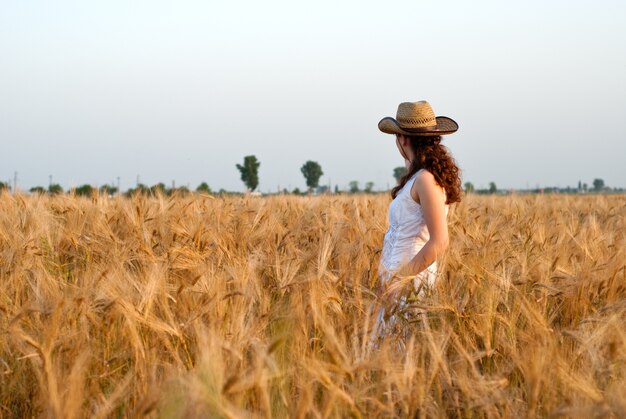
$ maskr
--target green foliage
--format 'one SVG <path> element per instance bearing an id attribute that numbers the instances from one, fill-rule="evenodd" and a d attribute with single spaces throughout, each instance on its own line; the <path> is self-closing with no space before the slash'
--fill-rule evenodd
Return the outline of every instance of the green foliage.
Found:
<path id="1" fill-rule="evenodd" d="M 99 189 L 100 193 L 106 194 L 111 196 L 112 195 L 116 194 L 118 192 L 118 188 L 115 186 L 114 186 L 107 184 L 103 184 Z"/>
<path id="2" fill-rule="evenodd" d="M 33 193 L 37 193 L 42 194 L 46 193 L 46 189 L 44 187 L 40 186 L 34 186 L 36 187 L 31 187 L 29 190 L 29 192 Z"/>
<path id="3" fill-rule="evenodd" d="M 184 186 L 173 188 L 167 188 L 165 184 L 160 182 L 149 187 L 143 184 L 138 184 L 136 188 L 132 188 L 128 190 L 124 196 L 131 197 L 137 194 L 140 194 L 148 196 L 153 196 L 155 197 L 160 195 L 169 196 L 175 195 L 184 196 L 188 195 L 190 191 L 188 187 Z"/>
<path id="4" fill-rule="evenodd" d="M 357 193 L 360 191 L 359 186 L 359 182 L 357 181 L 352 181 L 350 182 L 349 183 L 349 189 L 350 193 Z"/>
<path id="5" fill-rule="evenodd" d="M 469 182 L 466 182 L 464 185 L 465 191 L 467 193 L 472 193 L 475 191 L 475 187 L 474 187 L 473 183 Z"/>
<path id="6" fill-rule="evenodd" d="M 365 187 L 364 192 L 369 193 L 371 193 L 373 191 L 374 183 L 370 181 L 365 184 Z"/>
<path id="7" fill-rule="evenodd" d="M 393 173 L 394 179 L 395 177 L 397 183 L 399 184 L 400 180 L 407 172 L 407 170 L 405 166 L 400 166 L 395 168 L 394 167 Z"/>
<path id="8" fill-rule="evenodd" d="M 315 188 L 319 185 L 319 180 L 323 173 L 321 166 L 317 162 L 308 160 L 300 169 L 302 173 L 306 180 L 306 184 L 310 191 Z"/>
<path id="9" fill-rule="evenodd" d="M 496 182 L 490 182 L 489 185 L 489 193 L 493 194 L 497 193 L 497 187 L 495 183 Z"/>
<path id="10" fill-rule="evenodd" d="M 167 191 L 168 195 L 186 196 L 189 195 L 190 191 L 186 186 L 181 186 L 176 188 L 170 189 Z"/>
<path id="11" fill-rule="evenodd" d="M 212 191 L 208 184 L 206 182 L 202 182 L 196 189 L 196 192 L 210 194 L 212 193 Z"/>
<path id="12" fill-rule="evenodd" d="M 155 196 L 160 195 L 166 195 L 170 193 L 164 183 L 160 182 L 150 187 L 150 191 L 151 195 Z"/>
<path id="13" fill-rule="evenodd" d="M 62 194 L 64 192 L 63 189 L 60 184 L 54 183 L 52 184 L 50 184 L 48 188 L 48 193 L 52 195 Z"/>
<path id="14" fill-rule="evenodd" d="M 94 189 L 91 185 L 87 184 L 85 184 L 78 187 L 74 189 L 75 194 L 79 196 L 92 196 Z"/>
<path id="15" fill-rule="evenodd" d="M 4 182 L 0 182 L 0 192 L 4 191 L 2 190 L 10 191 L 11 189 L 9 184 Z"/>
<path id="16" fill-rule="evenodd" d="M 136 188 L 129 188 L 125 194 L 127 197 L 131 197 L 137 194 L 146 195 L 150 195 L 150 188 L 145 185 L 141 183 L 139 183 Z"/>
<path id="17" fill-rule="evenodd" d="M 597 178 L 593 180 L 593 189 L 595 192 L 599 192 L 603 190 L 605 186 L 604 180 L 599 178 Z"/>
<path id="18" fill-rule="evenodd" d="M 258 170 L 260 166 L 260 163 L 254 155 L 244 156 L 244 165 L 236 164 L 237 169 L 239 170 L 241 175 L 241 179 L 247 187 L 249 191 L 254 191 L 257 187 L 259 182 L 258 175 Z"/>

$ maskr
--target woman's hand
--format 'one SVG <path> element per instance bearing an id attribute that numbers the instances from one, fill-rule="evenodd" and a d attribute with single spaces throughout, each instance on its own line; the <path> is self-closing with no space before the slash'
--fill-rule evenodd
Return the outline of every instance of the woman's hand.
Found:
<path id="1" fill-rule="evenodd" d="M 407 290 L 408 285 L 412 284 L 413 276 L 400 275 L 397 271 L 388 280 L 381 284 L 378 294 L 382 305 L 387 315 L 392 314 L 395 310 L 402 297 Z"/>

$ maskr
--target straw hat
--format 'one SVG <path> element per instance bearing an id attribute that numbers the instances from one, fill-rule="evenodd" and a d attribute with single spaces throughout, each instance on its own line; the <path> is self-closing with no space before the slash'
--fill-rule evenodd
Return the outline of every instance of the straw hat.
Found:
<path id="1" fill-rule="evenodd" d="M 443 116 L 435 116 L 430 104 L 426 101 L 420 101 L 416 102 L 407 102 L 401 103 L 398 107 L 396 118 L 388 117 L 383 118 L 378 124 L 378 128 L 383 132 L 390 134 L 400 134 L 414 136 L 431 136 L 451 134 L 458 130 L 458 124 L 450 118 Z"/>

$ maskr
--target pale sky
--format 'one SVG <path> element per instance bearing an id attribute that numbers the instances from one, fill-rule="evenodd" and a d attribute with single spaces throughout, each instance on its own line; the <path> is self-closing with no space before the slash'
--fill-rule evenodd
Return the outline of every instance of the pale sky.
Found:
<path id="1" fill-rule="evenodd" d="M 48 185 L 49 175 L 64 187 L 115 182 L 119 175 L 123 191 L 135 185 L 137 177 L 147 186 L 160 182 L 195 187 L 204 180 L 214 189 L 245 190 L 235 165 L 252 153 L 260 160 L 260 191 L 306 187 L 300 168 L 306 160 L 319 161 L 325 173 L 320 183 L 347 188 L 349 181 L 374 182 L 376 190 L 393 185 L 392 168 L 403 164 L 392 137 L 377 130 L 381 117 L 394 116 L 399 102 L 428 100 L 436 113 L 456 119 L 461 129 L 444 140 L 461 168 L 463 181 L 485 188 L 492 180 L 501 188 L 574 185 L 601 177 L 609 187 L 626 185 L 626 1 L 386 1 L 124 1 L 0 1 L 0 181 L 11 181 L 17 170 L 20 189 Z"/>

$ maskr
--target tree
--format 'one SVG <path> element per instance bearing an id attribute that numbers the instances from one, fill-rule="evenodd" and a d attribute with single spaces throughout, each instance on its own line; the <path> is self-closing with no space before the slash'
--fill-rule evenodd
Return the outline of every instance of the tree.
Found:
<path id="1" fill-rule="evenodd" d="M 374 183 L 370 181 L 365 184 L 364 192 L 369 193 L 371 193 L 373 191 Z"/>
<path id="2" fill-rule="evenodd" d="M 93 188 L 90 184 L 85 184 L 75 188 L 75 194 L 79 196 L 91 196 L 93 192 Z"/>
<path id="3" fill-rule="evenodd" d="M 353 181 L 349 182 L 349 189 L 350 193 L 358 193 L 359 191 L 359 185 L 358 181 Z"/>
<path id="4" fill-rule="evenodd" d="M 212 191 L 208 184 L 206 182 L 202 182 L 196 189 L 196 192 L 210 194 L 212 193 Z"/>
<path id="5" fill-rule="evenodd" d="M 4 190 L 10 191 L 11 188 L 10 188 L 9 184 L 4 182 L 0 182 L 0 192 Z"/>
<path id="6" fill-rule="evenodd" d="M 155 196 L 159 195 L 165 195 L 169 194 L 169 192 L 166 187 L 164 183 L 160 182 L 150 187 L 150 193 Z"/>
<path id="7" fill-rule="evenodd" d="M 115 186 L 114 186 L 107 184 L 103 184 L 99 189 L 100 192 L 107 195 L 111 196 L 118 192 L 118 188 Z"/>
<path id="8" fill-rule="evenodd" d="M 145 185 L 145 184 L 140 183 L 134 188 L 128 189 L 125 195 L 129 197 L 131 197 L 135 195 L 149 195 L 150 193 L 150 188 Z"/>
<path id="9" fill-rule="evenodd" d="M 603 179 L 601 179 L 597 178 L 593 180 L 593 190 L 597 192 L 599 192 L 603 190 L 605 185 Z"/>
<path id="10" fill-rule="evenodd" d="M 36 187 L 31 187 L 29 190 L 29 192 L 34 193 L 43 194 L 47 191 L 46 190 L 44 187 L 40 186 L 34 186 Z"/>
<path id="11" fill-rule="evenodd" d="M 496 182 L 490 182 L 489 185 L 489 193 L 493 194 L 497 192 L 497 187 L 495 183 Z"/>
<path id="12" fill-rule="evenodd" d="M 393 175 L 398 185 L 400 183 L 400 179 L 407 173 L 407 170 L 405 166 L 400 166 L 393 169 Z"/>
<path id="13" fill-rule="evenodd" d="M 173 188 L 169 190 L 169 195 L 183 196 L 187 196 L 190 192 L 188 188 L 185 186 L 181 186 L 179 187 Z"/>
<path id="14" fill-rule="evenodd" d="M 49 185 L 48 189 L 48 193 L 53 194 L 51 195 L 61 194 L 63 193 L 63 189 L 60 184 L 54 183 L 53 183 Z"/>
<path id="15" fill-rule="evenodd" d="M 317 162 L 308 160 L 300 169 L 302 173 L 306 180 L 306 184 L 310 192 L 319 185 L 319 180 L 323 173 L 321 166 Z"/>
<path id="16" fill-rule="evenodd" d="M 464 185 L 466 194 L 467 193 L 473 193 L 475 189 L 473 184 L 470 182 L 466 182 Z"/>
<path id="17" fill-rule="evenodd" d="M 258 175 L 258 170 L 260 163 L 254 155 L 244 156 L 244 165 L 236 164 L 237 169 L 241 172 L 241 179 L 247 187 L 249 191 L 254 191 L 257 187 L 259 182 Z"/>

